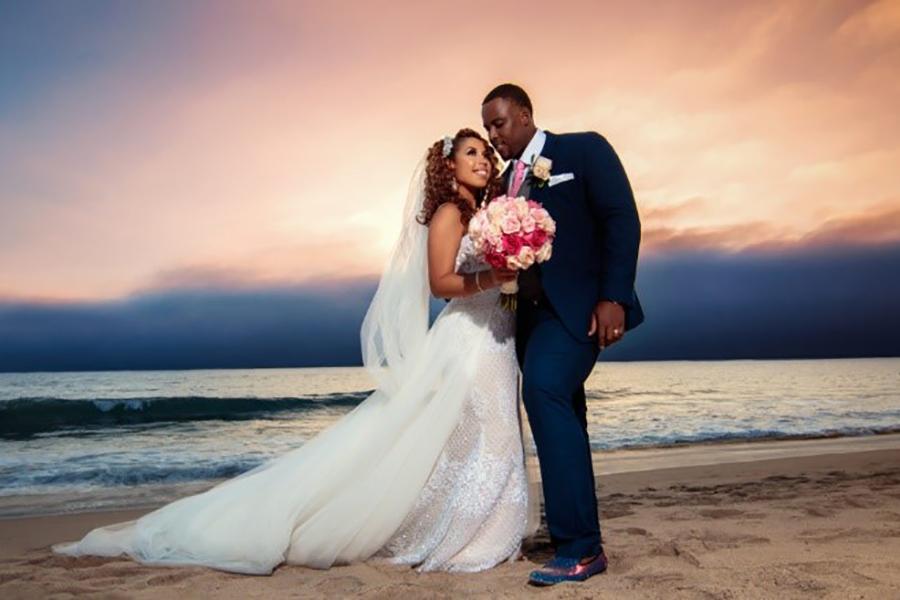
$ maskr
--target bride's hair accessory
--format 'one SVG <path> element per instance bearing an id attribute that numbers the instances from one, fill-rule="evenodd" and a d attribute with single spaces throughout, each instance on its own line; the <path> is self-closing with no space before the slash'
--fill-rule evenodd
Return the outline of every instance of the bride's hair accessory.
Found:
<path id="1" fill-rule="evenodd" d="M 445 158 L 449 157 L 453 146 L 453 138 L 449 136 L 444 136 L 443 141 L 442 156 Z"/>

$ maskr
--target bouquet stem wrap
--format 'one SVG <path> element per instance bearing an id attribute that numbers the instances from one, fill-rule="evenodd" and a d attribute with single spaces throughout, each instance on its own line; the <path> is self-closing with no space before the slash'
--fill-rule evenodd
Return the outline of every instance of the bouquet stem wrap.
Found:
<path id="1" fill-rule="evenodd" d="M 517 295 L 519 288 L 517 281 L 512 281 L 508 282 L 504 282 L 500 287 L 501 295 L 500 302 L 502 307 L 511 311 L 515 311 L 517 307 Z"/>

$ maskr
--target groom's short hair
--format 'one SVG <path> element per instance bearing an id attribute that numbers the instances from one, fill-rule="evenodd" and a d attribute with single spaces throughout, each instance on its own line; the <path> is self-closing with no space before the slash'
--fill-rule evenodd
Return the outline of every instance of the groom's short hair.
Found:
<path id="1" fill-rule="evenodd" d="M 486 104 L 497 98 L 503 98 L 515 103 L 527 109 L 533 115 L 533 110 L 531 101 L 524 89 L 517 85 L 509 83 L 505 83 L 495 87 L 487 94 L 482 103 L 482 105 Z"/>

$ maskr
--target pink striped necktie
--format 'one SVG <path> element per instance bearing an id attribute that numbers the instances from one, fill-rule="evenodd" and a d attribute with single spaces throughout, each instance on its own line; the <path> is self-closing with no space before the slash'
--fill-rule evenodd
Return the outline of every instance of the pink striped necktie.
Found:
<path id="1" fill-rule="evenodd" d="M 526 168 L 526 162 L 516 159 L 515 163 L 513 179 L 509 188 L 508 196 L 516 196 L 521 187 L 524 180 Z"/>

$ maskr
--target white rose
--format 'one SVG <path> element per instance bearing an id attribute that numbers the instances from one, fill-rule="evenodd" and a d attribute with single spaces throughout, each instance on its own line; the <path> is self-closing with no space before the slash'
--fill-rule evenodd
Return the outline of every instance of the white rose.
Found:
<path id="1" fill-rule="evenodd" d="M 556 225 L 554 220 L 548 216 L 547 218 L 538 221 L 538 226 L 550 235 L 554 235 L 556 231 Z"/>
<path id="2" fill-rule="evenodd" d="M 485 237 L 492 246 L 496 247 L 500 245 L 502 241 L 502 232 L 498 224 L 494 223 L 490 223 L 486 228 L 484 233 Z"/>
<path id="3" fill-rule="evenodd" d="M 532 173 L 534 177 L 543 181 L 549 180 L 552 166 L 552 161 L 546 157 L 538 156 L 535 161 L 532 167 Z"/>
<path id="4" fill-rule="evenodd" d="M 537 262 L 543 262 L 548 261 L 552 254 L 552 246 L 550 242 L 545 242 L 538 250 L 535 256 Z"/>
<path id="5" fill-rule="evenodd" d="M 526 200 L 524 197 L 518 197 L 515 201 L 515 208 L 517 216 L 520 220 L 530 213 L 530 209 Z"/>
<path id="6" fill-rule="evenodd" d="M 520 250 L 517 257 L 519 263 L 523 269 L 529 267 L 533 264 L 535 259 L 535 255 L 534 251 L 531 247 L 527 246 L 523 246 Z"/>

